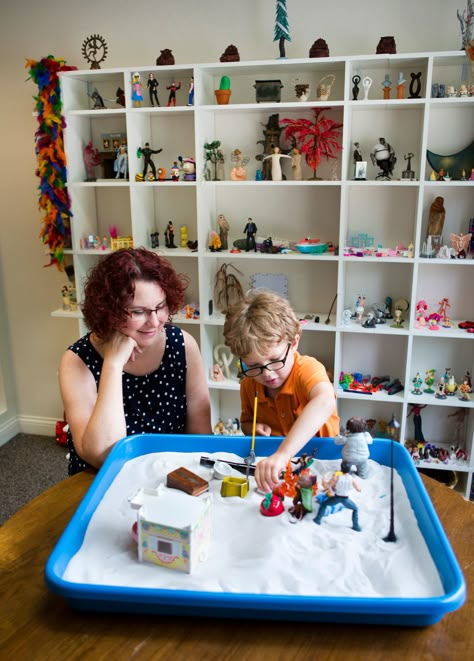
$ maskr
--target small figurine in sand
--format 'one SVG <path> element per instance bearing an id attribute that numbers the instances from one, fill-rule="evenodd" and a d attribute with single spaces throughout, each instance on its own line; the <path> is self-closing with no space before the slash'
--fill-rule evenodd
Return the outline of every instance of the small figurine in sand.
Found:
<path id="1" fill-rule="evenodd" d="M 314 520 L 316 524 L 320 525 L 327 509 L 332 506 L 339 505 L 352 511 L 352 529 L 356 531 L 361 531 L 358 516 L 358 507 L 349 497 L 350 490 L 353 488 L 360 492 L 361 488 L 355 479 L 353 479 L 349 473 L 350 469 L 346 466 L 341 465 L 341 471 L 336 472 L 331 483 L 331 492 L 335 495 L 330 495 L 324 500 L 320 504 L 318 513 Z"/>
<path id="2" fill-rule="evenodd" d="M 296 486 L 296 493 L 293 499 L 293 504 L 288 511 L 292 518 L 289 520 L 293 523 L 297 521 L 301 521 L 306 514 L 313 511 L 312 505 L 314 489 L 317 484 L 317 479 L 316 475 L 312 475 L 306 468 L 300 472 Z"/>
<path id="3" fill-rule="evenodd" d="M 341 470 L 345 468 L 351 470 L 352 466 L 355 466 L 358 476 L 363 479 L 366 479 L 368 475 L 368 459 L 370 455 L 368 446 L 373 443 L 373 439 L 368 430 L 367 422 L 360 417 L 354 416 L 347 421 L 345 434 L 336 436 L 334 440 L 337 445 L 342 445 L 342 457 Z"/>

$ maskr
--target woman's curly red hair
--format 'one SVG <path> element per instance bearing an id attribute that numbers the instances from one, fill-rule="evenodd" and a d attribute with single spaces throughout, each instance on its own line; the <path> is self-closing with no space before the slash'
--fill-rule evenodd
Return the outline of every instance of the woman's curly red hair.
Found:
<path id="1" fill-rule="evenodd" d="M 168 260 L 144 248 L 118 250 L 104 257 L 89 273 L 84 289 L 84 301 L 81 305 L 85 322 L 90 330 L 103 340 L 109 339 L 114 332 L 125 324 L 127 320 L 126 308 L 132 303 L 135 292 L 135 282 L 140 281 L 155 282 L 163 289 L 170 315 L 176 314 L 184 304 L 184 293 L 189 283 L 189 279 L 186 275 L 177 273 Z"/>

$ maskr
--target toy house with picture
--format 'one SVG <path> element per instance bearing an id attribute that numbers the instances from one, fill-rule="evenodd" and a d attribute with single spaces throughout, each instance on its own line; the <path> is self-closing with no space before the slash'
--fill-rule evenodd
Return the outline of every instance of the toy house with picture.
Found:
<path id="1" fill-rule="evenodd" d="M 196 497 L 161 485 L 156 489 L 140 489 L 130 500 L 131 507 L 137 510 L 137 528 L 138 556 L 139 560 L 191 574 L 200 561 L 206 560 L 210 540 L 211 520 L 211 506 L 212 498 L 209 493 Z"/>

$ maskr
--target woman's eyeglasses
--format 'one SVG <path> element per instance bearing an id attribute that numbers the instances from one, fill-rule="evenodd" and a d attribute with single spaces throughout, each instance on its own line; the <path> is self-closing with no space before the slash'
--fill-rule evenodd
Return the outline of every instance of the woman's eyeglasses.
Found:
<path id="1" fill-rule="evenodd" d="M 152 316 L 152 312 L 159 316 L 160 312 L 167 311 L 167 303 L 165 302 L 153 309 L 145 308 L 135 308 L 130 310 L 126 310 L 127 315 L 133 320 L 138 321 L 142 321 L 147 320 Z"/>
<path id="2" fill-rule="evenodd" d="M 241 366 L 241 370 L 242 374 L 246 377 L 253 377 L 260 376 L 263 372 L 264 369 L 271 371 L 278 371 L 282 369 L 285 365 L 291 344 L 289 343 L 285 354 L 283 358 L 278 360 L 271 361 L 264 365 L 259 365 L 250 367 L 250 368 L 246 366 L 244 362 L 240 359 Z"/>

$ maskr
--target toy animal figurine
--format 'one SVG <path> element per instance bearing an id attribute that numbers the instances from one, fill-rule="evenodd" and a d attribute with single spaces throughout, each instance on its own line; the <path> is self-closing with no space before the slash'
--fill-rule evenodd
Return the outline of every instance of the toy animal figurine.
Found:
<path id="1" fill-rule="evenodd" d="M 316 524 L 320 525 L 327 509 L 331 506 L 339 504 L 352 511 L 352 529 L 356 531 L 361 531 L 358 516 L 358 507 L 349 497 L 350 490 L 353 488 L 360 492 L 361 488 L 359 484 L 351 476 L 349 472 L 350 468 L 341 465 L 341 471 L 337 471 L 334 476 L 331 486 L 334 495 L 329 496 L 327 499 L 320 503 L 318 513 L 314 520 Z"/>
<path id="2" fill-rule="evenodd" d="M 368 475 L 368 459 L 370 455 L 368 446 L 373 443 L 373 439 L 371 435 L 368 431 L 367 423 L 364 419 L 354 416 L 347 421 L 345 435 L 339 435 L 335 437 L 334 442 L 338 445 L 342 445 L 342 457 L 341 470 L 347 467 L 349 471 L 354 465 L 358 476 L 363 479 L 366 479 Z"/>
<path id="3" fill-rule="evenodd" d="M 293 499 L 293 504 L 288 510 L 291 517 L 291 522 L 301 521 L 306 514 L 313 511 L 312 503 L 314 490 L 317 486 L 317 476 L 311 474 L 306 468 L 300 472 L 296 485 L 296 493 Z"/>

